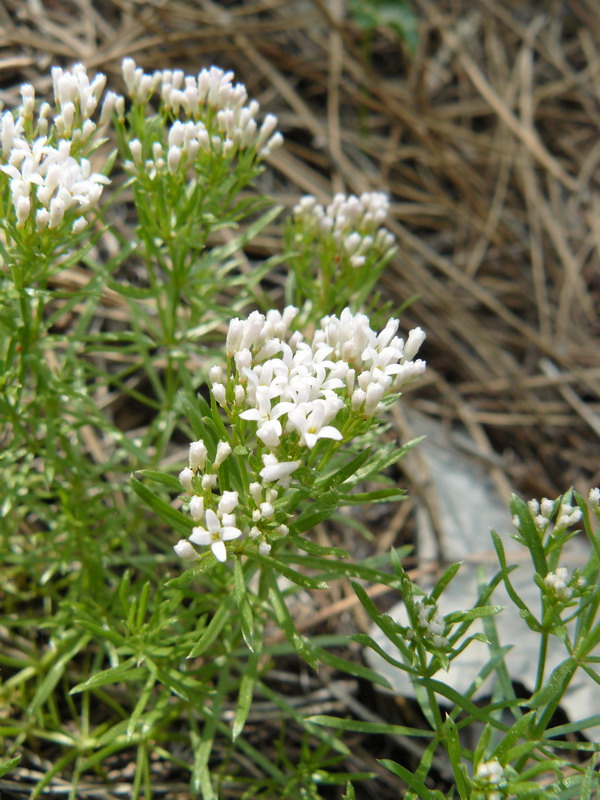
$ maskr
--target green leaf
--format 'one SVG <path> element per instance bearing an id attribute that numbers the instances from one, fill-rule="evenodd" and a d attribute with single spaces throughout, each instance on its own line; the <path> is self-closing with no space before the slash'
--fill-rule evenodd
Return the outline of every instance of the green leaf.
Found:
<path id="1" fill-rule="evenodd" d="M 368 449 L 356 455 L 353 459 L 338 470 L 315 481 L 314 487 L 316 491 L 330 489 L 343 483 L 349 478 L 356 473 L 359 468 L 368 460 L 371 455 L 371 450 Z"/>
<path id="2" fill-rule="evenodd" d="M 468 800 L 469 796 L 468 786 L 464 775 L 461 770 L 461 747 L 456 724 L 450 715 L 447 715 L 443 725 L 443 729 L 445 736 L 445 744 L 453 771 L 457 789 L 461 800 Z"/>
<path id="3" fill-rule="evenodd" d="M 339 494 L 339 505 L 353 505 L 374 503 L 383 502 L 400 502 L 407 499 L 407 494 L 406 490 L 395 488 L 374 490 L 373 491 L 353 494 Z"/>
<path id="4" fill-rule="evenodd" d="M 422 729 L 385 723 L 377 723 L 353 719 L 347 719 L 325 715 L 314 715 L 306 718 L 307 722 L 325 726 L 338 730 L 348 731 L 369 734 L 381 734 L 428 738 L 435 736 L 435 732 Z"/>
<path id="5" fill-rule="evenodd" d="M 210 413 L 210 408 L 200 395 L 193 396 L 190 392 L 181 390 L 178 395 L 179 403 L 192 429 L 192 431 L 197 440 L 207 438 L 207 428 L 204 419 L 205 416 Z M 209 440 L 212 441 L 212 435 Z"/>
<path id="6" fill-rule="evenodd" d="M 537 573 L 544 579 L 548 571 L 546 557 L 540 535 L 537 530 L 530 511 L 526 503 L 516 495 L 512 495 L 510 506 L 511 512 L 513 516 L 517 516 L 519 520 L 519 530 L 529 550 Z"/>
<path id="7" fill-rule="evenodd" d="M 73 695 L 77 693 L 109 684 L 116 684 L 122 682 L 137 680 L 146 676 L 148 671 L 145 667 L 135 667 L 134 665 L 137 661 L 137 657 L 131 657 L 117 667 L 109 668 L 93 675 L 85 681 L 76 685 L 69 693 Z"/>
<path id="8" fill-rule="evenodd" d="M 255 684 L 258 674 L 260 651 L 258 650 L 250 656 L 242 677 L 238 698 L 238 702 L 232 727 L 232 738 L 234 742 L 239 737 L 243 730 L 251 708 L 253 697 Z"/>
<path id="9" fill-rule="evenodd" d="M 9 772 L 17 766 L 21 759 L 21 755 L 12 759 L 0 761 L 0 778 Z"/>
<path id="10" fill-rule="evenodd" d="M 361 468 L 357 470 L 353 477 L 347 480 L 345 485 L 352 486 L 356 484 L 380 473 L 389 466 L 396 464 L 401 458 L 421 441 L 426 437 L 421 436 L 414 439 L 398 448 L 391 446 L 384 446 L 380 448 L 370 461 Z"/>
<path id="11" fill-rule="evenodd" d="M 150 490 L 142 483 L 132 476 L 130 480 L 131 485 L 134 490 L 161 519 L 171 526 L 179 533 L 186 537 L 189 536 L 194 525 L 192 518 L 173 508 L 165 501 Z"/>
<path id="12" fill-rule="evenodd" d="M 376 760 L 394 774 L 404 780 L 409 786 L 412 791 L 416 793 L 421 800 L 439 800 L 444 797 L 442 793 L 429 790 L 422 781 L 418 780 L 409 770 L 396 762 L 388 759 L 378 759 Z"/>
<path id="13" fill-rule="evenodd" d="M 254 624 L 252 610 L 248 596 L 243 569 L 240 558 L 236 556 L 234 559 L 234 595 L 240 619 L 240 623 L 243 637 L 246 644 L 252 652 L 254 649 Z"/>
<path id="14" fill-rule="evenodd" d="M 269 573 L 267 579 L 269 586 L 269 598 L 275 619 L 281 628 L 290 644 L 298 655 L 306 661 L 315 671 L 319 665 L 309 640 L 302 636 L 296 629 L 292 618 L 288 610 L 274 573 Z"/>
<path id="15" fill-rule="evenodd" d="M 448 567 L 439 579 L 430 595 L 431 600 L 437 603 L 437 601 L 445 589 L 455 576 L 461 567 L 461 563 L 457 562 Z"/>
<path id="16" fill-rule="evenodd" d="M 334 654 L 322 648 L 316 648 L 315 651 L 321 661 L 326 664 L 341 672 L 359 677 L 371 683 L 377 684 L 387 689 L 392 690 L 393 688 L 385 677 L 367 667 L 361 664 L 352 662 Z"/>
<path id="17" fill-rule="evenodd" d="M 205 573 L 218 562 L 210 549 L 200 555 L 199 559 L 195 562 L 193 567 L 187 570 L 180 575 L 166 582 L 164 586 L 174 589 L 179 589 L 187 587 L 196 577 Z"/>
<path id="18" fill-rule="evenodd" d="M 311 589 L 327 589 L 327 583 L 320 579 L 307 576 L 300 573 L 284 564 L 278 559 L 269 556 L 252 553 L 248 553 L 248 558 L 272 570 L 281 574 L 296 585 Z"/>
<path id="19" fill-rule="evenodd" d="M 459 622 L 471 621 L 477 619 L 493 616 L 505 610 L 506 606 L 482 606 L 462 611 L 452 612 L 444 617 L 446 622 L 452 624 Z"/>
<path id="20" fill-rule="evenodd" d="M 311 555 L 324 556 L 331 556 L 340 559 L 345 559 L 349 558 L 349 554 L 341 548 L 321 545 L 303 537 L 290 534 L 286 537 L 286 541 Z"/>
<path id="21" fill-rule="evenodd" d="M 296 518 L 290 526 L 290 530 L 297 535 L 313 528 L 331 517 L 335 510 L 335 505 L 328 508 L 324 508 L 320 507 L 316 510 L 310 508 L 305 511 Z"/>
<path id="22" fill-rule="evenodd" d="M 209 648 L 219 635 L 227 622 L 231 619 L 231 614 L 235 601 L 234 595 L 230 595 L 228 598 L 224 599 L 213 616 L 210 622 L 204 630 L 199 640 L 189 653 L 187 658 L 195 658 L 202 654 Z"/>
<path id="23" fill-rule="evenodd" d="M 147 469 L 142 469 L 140 470 L 136 470 L 135 474 L 161 484 L 176 492 L 181 493 L 182 491 L 182 487 L 177 477 L 163 472 Z"/>
<path id="24" fill-rule="evenodd" d="M 539 708 L 553 702 L 559 701 L 563 696 L 566 689 L 577 669 L 577 662 L 572 658 L 568 658 L 554 669 L 546 682 L 530 699 L 525 705 L 531 708 Z"/>
<path id="25" fill-rule="evenodd" d="M 33 717 L 46 700 L 50 697 L 58 683 L 62 678 L 70 661 L 74 658 L 77 653 L 86 646 L 90 639 L 90 635 L 77 633 L 69 636 L 61 643 L 53 654 L 53 662 L 44 678 L 39 685 L 26 711 L 28 718 Z"/>

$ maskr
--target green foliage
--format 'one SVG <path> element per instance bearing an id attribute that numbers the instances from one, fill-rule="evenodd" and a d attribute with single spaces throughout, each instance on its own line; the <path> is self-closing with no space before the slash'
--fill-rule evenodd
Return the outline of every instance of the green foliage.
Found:
<path id="1" fill-rule="evenodd" d="M 504 795 L 533 796 L 541 771 L 554 775 L 549 797 L 592 797 L 598 785 L 594 759 L 566 764 L 564 752 L 589 753 L 598 747 L 571 737 L 600 722 L 597 716 L 553 726 L 552 716 L 579 669 L 597 681 L 600 546 L 597 527 L 598 504 L 570 494 L 553 505 L 554 524 L 541 531 L 539 518 L 517 497 L 511 507 L 519 522 L 517 539 L 532 554 L 542 611 L 531 611 L 513 587 L 501 540 L 494 537 L 501 571 L 481 592 L 475 607 L 440 616 L 436 605 L 451 581 L 461 579 L 457 564 L 448 568 L 427 596 L 409 579 L 399 550 L 357 563 L 344 548 L 315 541 L 313 527 L 333 518 L 373 539 L 374 532 L 341 512 L 354 505 L 402 501 L 406 495 L 385 473 L 414 445 L 382 440 L 386 425 L 351 397 L 347 372 L 326 390 L 345 397 L 335 419 L 341 437 L 310 439 L 320 426 L 307 422 L 306 432 L 281 430 L 280 462 L 297 464 L 289 481 L 265 479 L 256 502 L 256 485 L 274 449 L 258 437 L 256 420 L 243 417 L 231 382 L 221 403 L 205 379 L 215 365 L 235 377 L 234 354 L 225 351 L 225 322 L 254 308 L 270 309 L 260 281 L 284 263 L 285 297 L 302 307 L 294 324 L 299 332 L 350 305 L 354 311 L 377 306 L 375 282 L 393 254 L 388 237 L 364 209 L 386 205 L 382 197 L 349 198 L 347 208 L 360 208 L 359 246 L 293 218 L 287 223 L 284 252 L 264 263 L 248 263 L 247 246 L 282 214 L 256 187 L 268 149 L 258 129 L 226 133 L 235 114 L 220 119 L 212 101 L 184 113 L 156 92 L 155 77 L 139 75 L 126 103 L 115 102 L 111 134 L 93 126 L 80 98 L 74 102 L 75 136 L 64 132 L 65 101 L 58 101 L 47 142 L 81 160 L 113 135 L 119 147 L 106 158 L 102 174 L 116 181 L 91 208 L 70 205 L 53 225 L 46 224 L 38 189 L 49 174 L 41 168 L 30 183 L 14 176 L 21 157 L 2 150 L 0 184 L 3 236 L 0 245 L 0 419 L 2 423 L 0 537 L 4 563 L 0 634 L 2 774 L 28 767 L 31 753 L 45 765 L 30 797 L 43 797 L 57 778 L 68 779 L 73 800 L 91 774 L 105 780 L 110 763 L 134 764 L 130 798 L 153 797 L 154 765 L 165 762 L 188 779 L 193 797 L 319 799 L 336 786 L 347 800 L 361 795 L 355 784 L 374 776 L 344 769 L 351 747 L 338 731 L 413 737 L 425 747 L 415 772 L 388 759 L 380 762 L 409 787 L 409 797 L 440 798 L 443 794 L 429 785 L 436 752 L 446 749 L 459 797 L 486 797 L 498 763 Z M 349 655 L 347 637 L 308 636 L 294 614 L 296 597 L 349 579 L 365 612 L 400 653 L 394 658 L 365 633 L 353 638 L 410 676 L 428 728 L 304 714 L 270 679 L 281 656 L 391 689 L 384 677 Z M 500 580 L 541 643 L 537 686 L 530 697 L 516 699 L 495 633 L 493 591 Z M 439 674 L 476 639 L 488 641 L 490 656 L 477 678 L 497 672 L 499 692 L 485 707 L 473 701 L 477 680 L 463 696 L 445 685 Z M 219 517 L 223 529 L 240 525 L 245 532 L 195 554 L 188 570 L 172 549 L 178 536 L 187 540 L 236 492 L 236 520 Z M 594 554 L 586 567 L 566 580 L 559 565 L 563 546 L 573 533 L 571 501 L 577 503 Z M 414 42 L 413 19 L 401 3 L 353 9 L 362 28 L 391 24 Z M 267 700 L 280 716 L 280 736 L 267 751 L 256 744 L 255 699 Z M 411 624 L 403 626 L 379 611 L 366 589 L 376 582 L 402 595 Z M 209 134 L 203 150 L 171 150 L 173 131 L 181 116 Z M 20 150 L 33 149 L 45 123 L 23 108 Z M 187 443 L 203 440 L 207 463 L 183 479 L 176 477 L 188 455 Z M 564 662 L 547 675 L 544 641 L 556 636 L 565 648 Z M 470 751 L 459 734 L 475 721 L 484 727 L 479 743 Z M 207 506 L 199 520 L 185 506 L 196 496 Z M 477 619 L 484 622 L 485 635 L 470 632 Z M 515 717 L 511 726 L 502 721 L 502 710 Z M 10 140 L 7 118 L 2 147 Z M 397 399 L 390 389 L 383 407 Z M 229 452 L 216 463 L 223 443 Z"/>
<path id="2" fill-rule="evenodd" d="M 371 33 L 378 28 L 387 28 L 395 33 L 406 46 L 411 55 L 415 53 L 419 42 L 418 19 L 407 0 L 370 0 L 366 2 L 359 0 L 350 0 L 349 6 L 356 25 L 366 34 Z"/>

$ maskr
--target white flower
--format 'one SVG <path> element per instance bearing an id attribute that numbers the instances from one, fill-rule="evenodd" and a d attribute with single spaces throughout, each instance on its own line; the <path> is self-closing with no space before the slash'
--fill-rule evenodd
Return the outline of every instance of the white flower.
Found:
<path id="1" fill-rule="evenodd" d="M 257 430 L 257 436 L 265 445 L 271 449 L 276 449 L 280 444 L 282 432 L 282 428 L 281 423 L 277 420 L 266 420 Z"/>
<path id="2" fill-rule="evenodd" d="M 209 509 L 205 513 L 205 527 L 200 526 L 194 527 L 190 539 L 191 542 L 198 545 L 210 545 L 212 551 L 216 558 L 221 562 L 225 562 L 227 557 L 225 542 L 238 538 L 242 535 L 242 531 L 238 527 L 227 525 L 222 525 L 223 521 L 219 517 L 213 510 Z"/>
<path id="3" fill-rule="evenodd" d="M 232 449 L 228 442 L 224 441 L 220 441 L 217 446 L 215 458 L 213 462 L 212 469 L 214 470 L 218 469 L 225 460 L 231 453 Z"/>
<path id="4" fill-rule="evenodd" d="M 217 481 L 217 476 L 213 474 L 206 474 L 202 476 L 201 483 L 202 489 L 205 491 L 210 491 L 216 487 Z"/>
<path id="5" fill-rule="evenodd" d="M 182 486 L 187 493 L 191 494 L 193 491 L 192 481 L 194 476 L 194 471 L 188 467 L 185 467 L 179 474 L 179 480 Z"/>
<path id="6" fill-rule="evenodd" d="M 600 488 L 591 488 L 590 490 L 588 498 L 590 505 L 596 510 L 600 505 Z"/>
<path id="7" fill-rule="evenodd" d="M 222 383 L 224 378 L 224 371 L 221 365 L 213 365 L 209 371 L 209 377 L 212 383 Z"/>
<path id="8" fill-rule="evenodd" d="M 201 520 L 204 512 L 204 498 L 198 495 L 194 495 L 191 499 L 189 505 L 189 510 L 191 515 L 193 519 L 197 522 Z"/>
<path id="9" fill-rule="evenodd" d="M 220 499 L 218 506 L 218 514 L 221 516 L 225 514 L 229 514 L 237 507 L 239 500 L 237 491 L 224 491 Z"/>
<path id="10" fill-rule="evenodd" d="M 226 402 L 226 390 L 225 386 L 221 383 L 216 382 L 211 385 L 211 391 L 216 401 L 221 407 L 225 406 Z"/>
<path id="11" fill-rule="evenodd" d="M 568 573 L 567 569 L 563 567 L 559 567 L 554 571 L 547 574 L 544 578 L 543 582 L 547 589 L 558 599 L 566 603 L 572 596 L 572 589 L 568 587 Z"/>
<path id="12" fill-rule="evenodd" d="M 419 626 L 423 634 L 432 640 L 433 644 L 437 647 L 443 647 L 448 646 L 449 642 L 443 635 L 446 625 L 444 618 L 439 613 L 437 607 L 434 603 L 421 600 L 416 603 L 416 608 Z"/>
<path id="13" fill-rule="evenodd" d="M 543 498 L 540 505 L 541 514 L 548 519 L 551 517 L 554 505 L 554 501 L 547 498 Z"/>
<path id="14" fill-rule="evenodd" d="M 312 449 L 320 438 L 326 438 L 334 440 L 342 440 L 343 436 L 337 428 L 324 423 L 332 418 L 339 409 L 341 402 L 333 401 L 329 403 L 325 400 L 316 400 L 311 403 L 302 403 L 288 412 L 288 422 L 300 435 L 300 443 Z"/>
<path id="15" fill-rule="evenodd" d="M 185 560 L 196 560 L 200 557 L 191 545 L 190 542 L 182 538 L 173 548 L 179 557 Z"/>
<path id="16" fill-rule="evenodd" d="M 560 506 L 558 518 L 556 524 L 556 528 L 560 529 L 569 527 L 577 523 L 581 518 L 582 514 L 581 509 L 574 507 L 568 503 L 564 503 Z"/>
<path id="17" fill-rule="evenodd" d="M 285 489 L 291 484 L 291 474 L 300 467 L 301 461 L 279 462 L 275 455 L 270 454 L 262 456 L 264 467 L 259 474 L 265 483 L 276 482 Z"/>
<path id="18" fill-rule="evenodd" d="M 506 779 L 504 775 L 504 771 L 497 758 L 493 758 L 486 762 L 480 762 L 477 767 L 475 773 L 476 782 L 479 788 L 485 792 L 486 800 L 500 800 L 503 795 L 499 792 L 493 790 L 506 786 Z"/>
<path id="19" fill-rule="evenodd" d="M 270 502 L 264 502 L 260 504 L 260 510 L 262 518 L 268 519 L 273 516 L 274 512 L 274 508 Z"/>
<path id="20" fill-rule="evenodd" d="M 195 471 L 199 469 L 204 470 L 207 454 L 207 449 L 202 439 L 190 444 L 189 457 L 189 465 L 191 469 Z"/>

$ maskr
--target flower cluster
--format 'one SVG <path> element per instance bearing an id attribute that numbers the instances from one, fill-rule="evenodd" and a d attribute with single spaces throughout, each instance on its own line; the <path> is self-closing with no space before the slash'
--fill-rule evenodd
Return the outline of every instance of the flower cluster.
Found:
<path id="1" fill-rule="evenodd" d="M 277 118 L 269 113 L 260 125 L 257 121 L 259 103 L 253 99 L 246 105 L 249 96 L 241 83 L 233 84 L 233 74 L 214 66 L 200 71 L 197 76 L 184 74 L 181 70 L 165 70 L 147 74 L 130 58 L 125 58 L 122 65 L 123 75 L 130 98 L 139 106 L 145 106 L 154 94 L 159 96 L 161 113 L 169 120 L 176 119 L 167 126 L 166 141 L 155 141 L 150 144 L 151 152 L 144 153 L 142 144 L 137 138 L 130 143 L 133 165 L 155 174 L 166 169 L 173 175 L 180 169 L 184 171 L 202 155 L 233 157 L 243 151 L 254 153 L 258 160 L 265 159 L 284 139 L 276 130 Z"/>
<path id="2" fill-rule="evenodd" d="M 30 219 L 37 231 L 59 228 L 67 218 L 76 233 L 87 225 L 84 215 L 98 203 L 105 185 L 110 182 L 106 176 L 93 172 L 90 161 L 82 154 L 92 152 L 97 125 L 91 119 L 98 106 L 106 80 L 105 76 L 97 75 L 90 83 L 85 67 L 79 63 L 67 72 L 56 66 L 52 70 L 56 111 L 47 102 L 41 105 L 35 118 L 35 93 L 33 87 L 27 84 L 21 87 L 22 104 L 15 115 L 7 110 L 0 119 L 1 171 L 9 177 L 11 198 L 15 213 L 17 226 L 22 229 Z M 102 122 L 114 108 L 116 100 L 106 98 L 102 110 Z"/>
<path id="3" fill-rule="evenodd" d="M 336 194 L 330 204 L 325 208 L 312 196 L 304 196 L 295 207 L 293 211 L 294 220 L 305 230 L 314 231 L 318 237 L 324 239 L 331 238 L 342 250 L 349 260 L 350 265 L 355 268 L 364 266 L 369 252 L 384 256 L 394 247 L 394 236 L 381 225 L 389 212 L 389 203 L 385 194 L 378 192 L 365 192 L 358 197 L 353 195 Z"/>
<path id="4" fill-rule="evenodd" d="M 559 504 L 558 499 L 554 501 L 544 497 L 541 501 L 534 499 L 530 500 L 527 504 L 537 529 L 540 534 L 544 534 L 556 511 L 556 519 L 554 526 L 554 531 L 563 530 L 571 527 L 581 520 L 582 514 L 580 509 L 572 505 L 563 498 Z M 516 517 L 512 520 L 515 527 L 519 528 L 520 524 L 518 517 Z"/>
<path id="5" fill-rule="evenodd" d="M 397 336 L 399 321 L 391 318 L 380 334 L 371 330 L 368 316 L 345 309 L 339 317 L 332 315 L 323 318 L 311 341 L 306 341 L 300 332 L 290 333 L 288 326 L 298 312 L 294 307 L 287 307 L 282 315 L 274 311 L 264 315 L 254 311 L 245 321 L 235 319 L 230 323 L 225 352 L 236 368 L 227 377 L 227 385 L 213 382 L 213 392 L 222 405 L 233 411 L 241 406 L 239 417 L 260 423 L 257 436 L 270 439 L 269 449 L 277 449 L 283 428 L 281 423 L 275 426 L 278 436 L 269 436 L 272 424 L 265 430 L 264 425 L 286 416 L 285 430 L 299 434 L 301 445 L 312 449 L 320 438 L 342 439 L 342 431 L 330 424 L 344 406 L 365 417 L 371 417 L 383 411 L 382 399 L 387 395 L 399 392 L 401 386 L 425 370 L 425 361 L 413 360 L 425 338 L 424 332 L 419 328 L 411 330 L 406 342 Z"/>
<path id="6" fill-rule="evenodd" d="M 504 795 L 501 791 L 507 783 L 503 768 L 496 757 L 488 761 L 483 761 L 478 764 L 475 773 L 475 784 L 479 790 L 487 800 L 499 800 Z"/>
<path id="7" fill-rule="evenodd" d="M 446 628 L 446 623 L 443 617 L 440 615 L 436 604 L 430 601 L 421 600 L 415 604 L 415 608 L 417 615 L 417 622 L 416 626 L 420 636 L 429 641 L 434 647 L 439 649 L 449 647 L 449 640 L 443 635 Z M 406 632 L 407 638 L 411 639 L 415 637 L 415 632 L 411 627 Z"/>
<path id="8" fill-rule="evenodd" d="M 212 395 L 228 416 L 231 427 L 231 442 L 220 442 L 211 462 L 203 442 L 193 443 L 190 450 L 190 462 L 180 475 L 182 486 L 191 497 L 190 512 L 196 522 L 216 506 L 199 536 L 190 538 L 194 544 L 206 544 L 209 530 L 212 543 L 234 538 L 232 527 L 259 543 L 259 552 L 268 552 L 268 539 L 286 534 L 289 516 L 275 503 L 291 484 L 295 472 L 302 466 L 315 463 L 313 456 L 339 446 L 365 429 L 384 408 L 386 399 L 398 394 L 404 384 L 425 370 L 425 362 L 414 358 L 426 335 L 419 328 L 412 330 L 405 341 L 397 336 L 398 320 L 392 318 L 380 333 L 373 331 L 366 316 L 345 309 L 340 316 L 325 316 L 310 340 L 290 328 L 299 310 L 288 306 L 283 312 L 272 310 L 265 315 L 255 311 L 246 319 L 231 319 L 226 341 L 227 365 L 214 365 L 209 374 Z M 244 448 L 252 456 L 245 461 L 250 471 L 248 497 L 244 497 L 241 527 L 219 520 L 219 495 L 212 492 L 217 488 L 219 466 L 232 451 L 231 443 Z M 178 553 L 192 555 L 189 545 L 180 543 Z M 219 545 L 214 554 L 221 560 L 224 550 Z"/>
<path id="9" fill-rule="evenodd" d="M 568 571 L 565 567 L 559 567 L 554 571 L 547 574 L 544 578 L 543 582 L 545 587 L 553 597 L 562 602 L 568 602 L 571 598 L 573 594 L 573 589 L 569 586 Z"/>

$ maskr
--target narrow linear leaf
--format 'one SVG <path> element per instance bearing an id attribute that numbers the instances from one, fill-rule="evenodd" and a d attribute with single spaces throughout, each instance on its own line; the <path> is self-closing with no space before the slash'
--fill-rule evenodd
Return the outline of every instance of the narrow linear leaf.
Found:
<path id="1" fill-rule="evenodd" d="M 307 722 L 325 726 L 340 730 L 370 734 L 400 735 L 413 737 L 432 738 L 436 734 L 432 731 L 393 724 L 379 723 L 375 723 L 361 720 L 351 719 L 347 719 L 325 715 L 314 715 L 306 718 Z"/>
<path id="2" fill-rule="evenodd" d="M 189 536 L 193 527 L 193 522 L 190 517 L 173 508 L 165 501 L 154 493 L 138 480 L 132 476 L 130 481 L 133 489 L 162 520 L 171 526 L 179 533 L 186 537 Z"/>
<path id="3" fill-rule="evenodd" d="M 251 655 L 249 659 L 241 681 L 238 698 L 238 702 L 232 727 L 232 738 L 234 742 L 239 737 L 243 730 L 251 708 L 254 692 L 254 688 L 258 675 L 260 652 L 258 651 Z"/>
<path id="4" fill-rule="evenodd" d="M 187 658 L 196 658 L 207 650 L 216 639 L 231 616 L 231 612 L 234 604 L 234 597 L 230 595 L 219 607 L 203 632 L 199 640 L 189 653 Z"/>
<path id="5" fill-rule="evenodd" d="M 297 585 L 305 588 L 314 589 L 327 589 L 327 583 L 320 578 L 312 578 L 302 574 L 284 564 L 278 559 L 272 557 L 252 553 L 248 554 L 248 558 L 258 562 L 264 566 L 281 574 Z"/>

